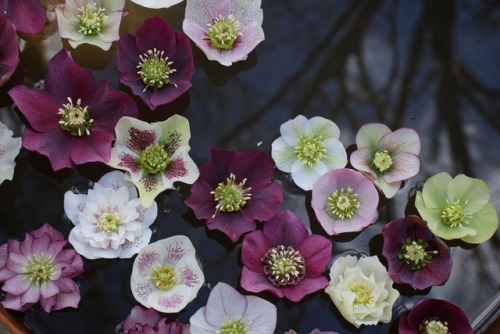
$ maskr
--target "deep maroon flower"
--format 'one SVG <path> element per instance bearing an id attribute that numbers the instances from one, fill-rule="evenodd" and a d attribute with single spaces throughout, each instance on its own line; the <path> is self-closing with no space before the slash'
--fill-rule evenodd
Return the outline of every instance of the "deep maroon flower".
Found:
<path id="1" fill-rule="evenodd" d="M 115 137 L 115 125 L 122 116 L 138 117 L 138 110 L 132 98 L 126 94 L 109 88 L 111 81 L 107 80 L 96 84 L 90 71 L 80 68 L 69 56 L 64 48 L 50 60 L 48 65 L 45 80 L 45 90 L 39 90 L 29 89 L 21 85 L 13 88 L 8 92 L 29 123 L 23 135 L 23 146 L 29 150 L 48 156 L 54 170 L 94 161 L 107 163 L 110 157 L 111 149 L 111 144 Z"/>
<path id="2" fill-rule="evenodd" d="M 152 308 L 146 310 L 137 305 L 132 308 L 130 315 L 128 315 L 123 324 L 123 331 L 119 334 L 187 334 L 188 332 L 189 325 L 176 321 L 169 321 L 165 318 L 162 318 L 158 312 Z"/>
<path id="3" fill-rule="evenodd" d="M 273 164 L 268 155 L 263 152 L 254 150 L 246 150 L 237 152 L 220 150 L 209 148 L 209 160 L 199 168 L 200 176 L 191 188 L 191 194 L 184 202 L 193 209 L 198 219 L 205 219 L 209 229 L 217 229 L 228 235 L 234 243 L 243 233 L 255 230 L 256 226 L 255 220 L 264 221 L 272 218 L 279 210 L 283 201 L 283 193 L 281 187 L 277 184 L 269 184 L 273 173 Z"/>
<path id="4" fill-rule="evenodd" d="M 246 290 L 252 292 L 270 291 L 280 298 L 285 297 L 292 301 L 297 302 L 307 295 L 328 286 L 328 280 L 322 274 L 331 258 L 332 250 L 332 243 L 323 236 L 317 235 L 308 236 L 308 232 L 299 217 L 286 209 L 264 224 L 263 231 L 258 230 L 249 234 L 243 239 L 242 256 L 243 267 L 241 281 L 242 287 Z"/>
<path id="5" fill-rule="evenodd" d="M 399 322 L 399 334 L 443 333 L 444 334 L 450 333 L 457 334 L 474 334 L 466 315 L 462 309 L 455 304 L 441 299 L 425 299 L 421 301 L 410 311 L 403 313 Z"/>
<path id="6" fill-rule="evenodd" d="M 44 7 L 38 0 L 0 0 L 0 12 L 5 14 L 8 20 L 12 22 L 16 29 L 24 33 L 33 34 L 39 33 L 42 30 L 46 23 L 46 15 Z"/>
<path id="7" fill-rule="evenodd" d="M 117 64 L 121 73 L 120 82 L 131 88 L 134 94 L 140 97 L 148 106 L 152 110 L 161 105 L 170 103 L 188 90 L 191 86 L 190 80 L 194 70 L 191 47 L 188 39 L 182 32 L 176 31 L 165 21 L 158 17 L 152 17 L 144 22 L 142 26 L 138 29 L 135 36 L 126 33 L 119 39 L 117 51 Z"/>
<path id="8" fill-rule="evenodd" d="M 388 268 L 389 276 L 397 283 L 410 285 L 415 289 L 422 290 L 432 286 L 440 286 L 445 284 L 451 274 L 452 264 L 448 246 L 431 232 L 427 226 L 425 221 L 416 216 L 409 216 L 407 217 L 398 219 L 385 225 L 382 231 L 384 242 L 382 253 L 388 262 Z"/>
<path id="9" fill-rule="evenodd" d="M 25 240 L 21 242 L 10 238 L 0 249 L 0 282 L 4 283 L 2 288 L 7 294 L 2 304 L 5 308 L 21 311 L 25 311 L 39 301 L 45 312 L 69 307 L 76 308 L 80 300 L 79 286 L 71 279 L 83 273 L 83 262 L 79 254 L 73 249 L 62 249 L 67 242 L 61 233 L 46 223 L 41 228 L 26 234 Z"/>
<path id="10" fill-rule="evenodd" d="M 18 49 L 16 32 L 14 27 L 6 18 L 6 17 L 0 14 L 0 87 L 8 81 L 14 72 L 18 65 L 20 60 L 19 57 L 19 49 Z"/>

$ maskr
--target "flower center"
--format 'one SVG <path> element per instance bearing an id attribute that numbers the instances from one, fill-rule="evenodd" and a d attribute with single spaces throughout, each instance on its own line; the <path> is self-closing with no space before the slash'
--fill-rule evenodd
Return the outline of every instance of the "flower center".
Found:
<path id="1" fill-rule="evenodd" d="M 230 15 L 226 18 L 220 14 L 213 22 L 212 24 L 207 24 L 209 28 L 208 31 L 208 37 L 211 43 L 214 48 L 219 49 L 228 50 L 233 48 L 233 45 L 238 36 L 244 35 L 239 31 L 240 26 L 240 22 L 234 19 L 233 15 Z"/>
<path id="2" fill-rule="evenodd" d="M 428 317 L 423 320 L 419 325 L 419 333 L 424 334 L 448 334 L 450 333 L 448 329 L 448 325 L 447 321 L 441 322 L 438 317 Z"/>
<path id="3" fill-rule="evenodd" d="M 151 278 L 156 286 L 160 289 L 164 290 L 168 290 L 174 285 L 176 281 L 176 277 L 174 269 L 171 267 L 159 265 L 155 268 L 154 269 L 153 274 Z"/>
<path id="4" fill-rule="evenodd" d="M 387 150 L 378 150 L 372 157 L 370 163 L 372 168 L 375 172 L 379 174 L 383 174 L 387 172 L 391 167 L 393 163 L 393 161 L 390 155 Z"/>
<path id="5" fill-rule="evenodd" d="M 31 255 L 27 257 L 28 261 L 23 267 L 23 270 L 25 274 L 25 279 L 33 285 L 38 286 L 44 285 L 49 281 L 51 276 L 53 275 L 54 269 L 53 261 L 51 256 L 47 257 L 42 252 L 38 255 Z"/>
<path id="6" fill-rule="evenodd" d="M 143 55 L 139 56 L 140 60 L 137 68 L 139 69 L 138 73 L 146 86 L 143 91 L 144 93 L 148 87 L 160 88 L 169 83 L 177 87 L 177 84 L 171 82 L 169 76 L 177 70 L 170 67 L 173 63 L 172 61 L 168 61 L 168 56 L 163 57 L 165 51 L 160 51 L 155 48 L 153 50 L 149 50 Z"/>
<path id="7" fill-rule="evenodd" d="M 239 211 L 246 203 L 251 197 L 251 193 L 247 193 L 252 187 L 244 188 L 243 187 L 246 181 L 246 178 L 242 180 L 239 184 L 235 184 L 235 175 L 231 173 L 229 178 L 227 178 L 226 182 L 220 182 L 214 191 L 209 192 L 214 195 L 214 200 L 219 203 L 216 206 L 216 210 L 212 218 L 214 218 L 219 210 L 225 212 L 230 212 Z"/>
<path id="8" fill-rule="evenodd" d="M 433 251 L 426 251 L 427 247 L 429 246 L 428 243 L 420 239 L 416 241 L 406 238 L 404 243 L 401 249 L 400 254 L 398 254 L 398 258 L 405 261 L 409 265 L 411 270 L 418 270 L 426 267 L 426 263 L 432 260 L 432 254 L 436 254 L 439 252 L 437 250 Z"/>
<path id="9" fill-rule="evenodd" d="M 460 204 L 460 200 L 456 200 L 456 201 L 450 204 L 447 199 L 448 204 L 443 210 L 441 214 L 441 218 L 443 223 L 451 227 L 462 226 L 462 223 L 469 224 L 465 219 L 467 217 L 467 213 L 464 210 Z"/>
<path id="10" fill-rule="evenodd" d="M 305 136 L 303 135 L 299 137 L 297 146 L 295 147 L 295 151 L 298 159 L 302 161 L 302 164 L 306 164 L 310 166 L 324 158 L 326 150 L 322 141 L 322 136 L 316 136 L 311 134 L 310 136 Z"/>
<path id="11" fill-rule="evenodd" d="M 347 188 L 343 188 L 339 190 L 338 189 L 328 196 L 324 206 L 326 212 L 331 218 L 336 219 L 351 219 L 354 215 L 355 210 L 361 207 L 360 201 L 356 198 L 357 194 L 352 194 L 353 189 L 349 187 Z"/>
<path id="12" fill-rule="evenodd" d="M 355 292 L 356 296 L 353 302 L 354 307 L 358 307 L 357 306 L 362 304 L 366 306 L 368 306 L 374 302 L 374 298 L 372 289 L 371 289 L 363 282 L 357 282 L 353 284 L 352 284 L 350 288 L 351 292 Z"/>
<path id="13" fill-rule="evenodd" d="M 96 224 L 100 232 L 111 233 L 112 233 L 116 232 L 121 224 L 122 219 L 121 218 L 118 213 L 114 212 L 108 212 L 101 214 Z"/>
<path id="14" fill-rule="evenodd" d="M 283 245 L 279 245 L 276 247 L 270 248 L 261 259 L 264 264 L 263 269 L 269 280 L 274 286 L 297 285 L 305 276 L 305 260 L 302 256 L 299 251 L 297 251 L 291 246 L 286 247 Z"/>
<path id="15" fill-rule="evenodd" d="M 228 321 L 224 323 L 222 327 L 218 330 L 215 332 L 218 334 L 246 334 L 248 333 L 247 326 L 240 321 L 242 320 L 235 320 L 237 321 L 232 320 L 228 320 Z"/>
<path id="16" fill-rule="evenodd" d="M 93 121 L 90 117 L 88 109 L 88 105 L 82 108 L 81 103 L 81 99 L 78 99 L 76 105 L 73 105 L 72 99 L 68 97 L 68 103 L 63 105 L 64 109 L 60 108 L 58 114 L 62 115 L 60 119 L 59 123 L 62 129 L 68 132 L 74 136 L 81 136 L 85 134 L 89 135 L 90 133 L 89 129 L 91 128 Z"/>
<path id="17" fill-rule="evenodd" d="M 95 4 L 87 4 L 87 7 L 83 6 L 79 7 L 80 14 L 78 15 L 79 21 L 80 26 L 78 31 L 86 35 L 92 35 L 101 32 L 103 26 L 103 22 L 109 17 L 103 14 L 106 9 L 99 7 Z"/>
<path id="18" fill-rule="evenodd" d="M 150 174 L 155 174 L 160 171 L 162 171 L 166 169 L 170 161 L 168 154 L 163 147 L 156 143 L 148 146 L 142 151 L 141 159 L 140 161 L 142 166 L 148 170 Z"/>

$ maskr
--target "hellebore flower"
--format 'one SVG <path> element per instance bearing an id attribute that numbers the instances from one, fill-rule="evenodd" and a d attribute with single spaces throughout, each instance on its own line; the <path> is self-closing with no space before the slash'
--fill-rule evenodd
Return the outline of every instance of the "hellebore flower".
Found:
<path id="1" fill-rule="evenodd" d="M 204 281 L 204 276 L 196 258 L 196 252 L 189 238 L 185 236 L 179 235 L 157 241 L 141 249 L 134 262 L 131 278 L 131 290 L 136 300 L 146 307 L 151 307 L 160 312 L 169 313 L 177 313 L 186 307 L 196 296 Z"/>
<path id="2" fill-rule="evenodd" d="M 229 66 L 235 62 L 247 59 L 248 55 L 260 42 L 264 40 L 264 33 L 262 28 L 263 16 L 263 12 L 261 8 L 261 0 L 222 0 L 218 1 L 200 0 L 188 0 L 186 4 L 186 9 L 185 18 L 183 24 L 183 30 L 205 54 L 209 60 L 214 60 L 225 66 Z"/>
<path id="3" fill-rule="evenodd" d="M 133 2 L 144 7 L 157 9 L 158 8 L 167 8 L 179 3 L 183 1 L 184 0 L 130 0 Z"/>
<path id="4" fill-rule="evenodd" d="M 193 209 L 198 219 L 205 219 L 209 229 L 217 229 L 225 233 L 231 238 L 232 242 L 236 242 L 243 233 L 255 230 L 256 226 L 255 220 L 264 221 L 270 219 L 278 212 L 283 200 L 283 193 L 279 184 L 269 184 L 273 173 L 273 164 L 268 155 L 263 152 L 254 150 L 248 150 L 236 152 L 232 151 L 226 151 L 209 148 L 209 160 L 200 167 L 200 176 L 191 188 L 191 194 L 184 203 Z"/>
<path id="5" fill-rule="evenodd" d="M 114 128 L 119 119 L 123 116 L 138 117 L 138 110 L 132 98 L 126 94 L 109 88 L 111 81 L 103 81 L 96 85 L 90 71 L 81 68 L 71 60 L 66 50 L 64 48 L 49 61 L 45 79 L 45 90 L 29 89 L 20 85 L 11 89 L 8 93 L 29 123 L 23 135 L 23 146 L 27 149 L 48 156 L 54 170 L 70 167 L 88 162 L 97 161 L 107 163 L 110 157 L 111 143 L 114 139 Z"/>
<path id="6" fill-rule="evenodd" d="M 117 171 L 105 174 L 86 194 L 76 194 L 71 191 L 66 192 L 64 198 L 64 209 L 68 217 L 75 226 L 70 232 L 69 241 L 77 252 L 89 259 L 104 258 L 130 258 L 149 243 L 152 233 L 149 227 L 155 220 L 157 216 L 157 206 L 153 205 L 148 208 L 142 206 L 138 197 L 136 189 L 132 183 L 124 180 L 124 173 Z"/>
<path id="7" fill-rule="evenodd" d="M 356 136 L 357 150 L 352 153 L 350 157 L 350 161 L 353 167 L 371 179 L 380 190 L 384 194 L 386 198 L 392 198 L 400 188 L 402 181 L 410 178 L 418 174 L 420 167 L 420 161 L 418 157 L 421 148 L 421 144 L 419 136 L 417 132 L 410 128 L 402 128 L 392 132 L 386 125 L 377 123 L 370 123 L 361 127 Z"/>
<path id="8" fill-rule="evenodd" d="M 385 225 L 382 231 L 384 242 L 382 254 L 388 261 L 388 273 L 395 283 L 411 285 L 415 289 L 422 290 L 432 286 L 440 286 L 445 284 L 451 274 L 452 264 L 448 246 L 440 239 L 435 236 L 428 228 L 425 221 L 416 216 L 409 216 L 407 217 L 398 219 Z"/>
<path id="9" fill-rule="evenodd" d="M 26 234 L 25 240 L 21 242 L 11 239 L 1 247 L 0 256 L 0 282 L 4 283 L 2 290 L 7 293 L 5 300 L 1 302 L 3 307 L 24 312 L 39 301 L 45 312 L 69 307 L 76 308 L 80 300 L 79 286 L 71 279 L 83 273 L 83 262 L 80 256 L 72 249 L 62 249 L 67 242 L 60 232 L 53 228 L 46 222 L 41 228 Z"/>
<path id="10" fill-rule="evenodd" d="M 378 202 L 379 201 L 378 194 L 373 182 L 360 173 L 352 170 L 343 168 L 330 171 L 326 173 L 314 182 L 312 190 L 312 199 L 311 204 L 318 220 L 326 232 L 331 235 L 335 235 L 346 232 L 355 232 L 360 231 L 373 222 L 376 218 Z"/>
<path id="11" fill-rule="evenodd" d="M 132 182 L 138 188 L 141 204 L 147 208 L 153 203 L 156 196 L 164 190 L 174 188 L 173 183 L 177 181 L 191 184 L 200 176 L 196 165 L 188 155 L 190 134 L 189 123 L 187 119 L 178 115 L 174 115 L 164 121 L 150 124 L 131 117 L 123 117 L 116 126 L 116 139 L 108 165 L 115 168 L 126 170 L 125 179 Z"/>
<path id="12" fill-rule="evenodd" d="M 339 334 L 335 332 L 329 332 L 321 331 L 318 329 L 314 329 L 313 331 L 308 334 Z M 289 331 L 284 334 L 299 334 L 293 330 L 289 330 Z"/>
<path id="13" fill-rule="evenodd" d="M 219 282 L 212 290 L 208 298 L 207 305 L 199 309 L 190 319 L 190 330 L 191 334 L 253 333 L 266 334 L 273 334 L 277 321 L 277 310 L 275 306 L 269 302 L 259 297 L 242 295 L 236 290 L 226 283 Z"/>
<path id="14" fill-rule="evenodd" d="M 17 37 L 16 32 L 14 27 L 6 18 L 6 17 L 0 14 L 0 83 L 0 87 L 4 85 L 10 78 L 16 69 L 20 61 L 19 55 L 19 51 L 17 41 Z"/>
<path id="15" fill-rule="evenodd" d="M 286 173 L 291 173 L 292 178 L 299 187 L 307 191 L 312 189 L 313 184 L 317 179 L 328 171 L 345 167 L 347 160 L 345 148 L 339 140 L 340 135 L 340 131 L 338 127 L 334 122 L 318 116 L 308 119 L 302 115 L 298 115 L 297 117 L 284 123 L 280 127 L 281 136 L 272 143 L 272 157 L 276 164 L 277 168 Z"/>
<path id="16" fill-rule="evenodd" d="M 137 305 L 132 308 L 130 315 L 127 316 L 122 326 L 122 332 L 119 334 L 189 334 L 189 325 L 187 325 L 177 321 L 169 321 L 165 318 L 162 318 L 158 312 L 152 308 L 146 310 Z"/>
<path id="17" fill-rule="evenodd" d="M 286 209 L 264 224 L 263 231 L 257 230 L 244 237 L 242 251 L 242 261 L 244 266 L 242 270 L 241 285 L 245 290 L 252 292 L 270 291 L 280 298 L 285 297 L 294 302 L 300 301 L 304 296 L 328 286 L 328 280 L 322 274 L 331 258 L 332 245 L 330 241 L 321 235 L 307 235 L 307 231 L 300 218 Z"/>
<path id="18" fill-rule="evenodd" d="M 466 315 L 462 309 L 455 304 L 441 299 L 424 299 L 415 305 L 413 309 L 402 314 L 399 323 L 399 334 L 445 334 L 449 333 L 458 334 L 474 334 Z"/>
<path id="19" fill-rule="evenodd" d="M 110 49 L 113 41 L 120 40 L 119 29 L 122 17 L 129 13 L 123 10 L 125 4 L 125 0 L 66 0 L 65 4 L 56 4 L 55 9 L 58 23 L 59 35 L 63 38 L 67 38 L 71 47 L 75 48 L 82 44 L 92 44 L 106 51 Z"/>
<path id="20" fill-rule="evenodd" d="M 358 328 L 362 325 L 375 325 L 379 322 L 387 323 L 391 321 L 393 304 L 399 296 L 399 292 L 392 288 L 393 281 L 389 276 L 385 268 L 376 256 L 358 258 L 348 255 L 337 259 L 333 264 L 330 270 L 330 284 L 325 290 L 332 300 L 344 318 Z"/>
<path id="21" fill-rule="evenodd" d="M 15 159 L 19 152 L 22 145 L 21 138 L 13 138 L 13 132 L 7 128 L 4 124 L 0 122 L 0 184 L 7 180 L 12 180 L 16 163 L 15 164 Z"/>
<path id="22" fill-rule="evenodd" d="M 129 87 L 135 95 L 141 98 L 152 111 L 160 105 L 172 102 L 188 90 L 191 86 L 190 80 L 194 70 L 192 54 L 189 39 L 181 32 L 176 31 L 165 21 L 158 17 L 152 17 L 145 21 L 137 31 L 135 36 L 124 34 L 118 42 L 117 55 L 117 63 L 120 73 L 120 82 Z"/>
<path id="23" fill-rule="evenodd" d="M 40 32 L 44 27 L 47 21 L 45 9 L 39 0 L 0 0 L 0 12 L 4 14 L 10 22 L 14 25 L 16 30 L 29 34 L 35 34 Z"/>
<path id="24" fill-rule="evenodd" d="M 490 202 L 490 190 L 483 180 L 468 177 L 462 174 L 458 175 L 454 179 L 448 174 L 443 172 L 429 178 L 424 185 L 423 190 L 417 192 L 415 205 L 421 216 L 426 221 L 429 228 L 434 234 L 443 239 L 459 239 L 472 244 L 478 244 L 491 238 L 497 229 L 499 224 L 498 215 L 494 207 Z"/>

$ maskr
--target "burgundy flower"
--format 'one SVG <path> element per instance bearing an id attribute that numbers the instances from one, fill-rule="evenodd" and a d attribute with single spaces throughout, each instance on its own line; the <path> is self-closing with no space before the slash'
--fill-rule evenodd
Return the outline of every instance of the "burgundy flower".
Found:
<path id="1" fill-rule="evenodd" d="M 46 223 L 41 228 L 26 234 L 25 240 L 21 242 L 10 238 L 7 243 L 0 247 L 0 282 L 4 283 L 2 288 L 7 294 L 2 304 L 6 308 L 21 311 L 25 311 L 39 301 L 45 312 L 69 307 L 76 308 L 80 300 L 79 288 L 72 279 L 83 272 L 83 261 L 74 249 L 62 249 L 67 242 L 62 234 Z"/>
<path id="2" fill-rule="evenodd" d="M 292 301 L 297 302 L 307 295 L 328 286 L 328 280 L 322 274 L 331 258 L 332 250 L 332 243 L 323 236 L 317 235 L 308 236 L 308 232 L 299 217 L 286 209 L 264 224 L 263 231 L 258 230 L 244 237 L 242 251 L 242 261 L 244 265 L 242 272 L 241 285 L 246 290 L 252 292 L 270 291 L 280 298 L 285 297 Z"/>
<path id="3" fill-rule="evenodd" d="M 45 90 L 39 90 L 29 89 L 23 86 L 17 86 L 11 89 L 8 93 L 29 122 L 23 135 L 23 146 L 29 150 L 48 156 L 54 170 L 70 167 L 92 161 L 109 162 L 111 150 L 111 143 L 115 137 L 115 125 L 122 116 L 138 117 L 138 111 L 133 99 L 126 94 L 109 88 L 111 81 L 107 80 L 96 84 L 90 71 L 81 68 L 71 59 L 64 48 L 50 60 L 48 66 L 45 79 Z"/>
<path id="4" fill-rule="evenodd" d="M 448 246 L 431 232 L 427 226 L 425 221 L 416 216 L 409 216 L 407 217 L 398 219 L 385 225 L 382 232 L 384 239 L 384 243 L 382 253 L 388 262 L 388 271 L 391 278 L 397 283 L 410 285 L 415 289 L 422 290 L 428 287 L 444 285 L 451 273 L 452 265 Z"/>
<path id="5" fill-rule="evenodd" d="M 33 34 L 39 33 L 42 30 L 46 23 L 46 15 L 44 7 L 38 0 L 0 0 L 0 12 L 5 14 L 8 20 L 12 22 L 16 29 L 24 33 Z"/>
<path id="6" fill-rule="evenodd" d="M 6 17 L 0 14 L 0 87 L 8 81 L 14 72 L 18 65 L 20 60 L 19 57 L 19 51 L 18 49 L 16 32 L 13 25 L 6 19 Z"/>
<path id="7" fill-rule="evenodd" d="M 117 55 L 117 64 L 121 73 L 120 82 L 131 88 L 134 94 L 138 96 L 153 110 L 160 105 L 170 103 L 188 90 L 191 86 L 190 79 L 194 71 L 192 55 L 189 40 L 182 32 L 176 31 L 165 21 L 158 17 L 152 17 L 144 22 L 142 26 L 138 29 L 135 36 L 124 34 L 118 42 Z"/>
<path id="8" fill-rule="evenodd" d="M 169 321 L 165 318 L 162 318 L 158 312 L 152 308 L 146 310 L 137 305 L 132 308 L 130 315 L 128 315 L 123 324 L 123 331 L 119 334 L 184 334 L 188 333 L 189 324 L 187 325 L 177 321 Z"/>
<path id="9" fill-rule="evenodd" d="M 269 184 L 273 173 L 273 164 L 268 155 L 263 152 L 254 150 L 246 150 L 237 152 L 220 150 L 209 148 L 209 160 L 199 168 L 200 176 L 191 188 L 191 194 L 184 202 L 193 209 L 198 219 L 205 219 L 209 229 L 216 229 L 220 230 L 229 236 L 234 243 L 243 233 L 255 230 L 256 226 L 255 220 L 262 221 L 270 219 L 278 212 L 283 200 L 283 193 L 281 187 L 277 184 Z"/>
<path id="10" fill-rule="evenodd" d="M 425 299 L 421 301 L 410 311 L 403 313 L 399 322 L 399 334 L 438 333 L 469 334 L 474 334 L 466 315 L 463 310 L 455 304 L 441 299 Z"/>

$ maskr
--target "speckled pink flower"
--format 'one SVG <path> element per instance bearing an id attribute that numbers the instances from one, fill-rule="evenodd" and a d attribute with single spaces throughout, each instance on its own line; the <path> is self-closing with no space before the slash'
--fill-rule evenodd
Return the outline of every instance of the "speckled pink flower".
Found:
<path id="1" fill-rule="evenodd" d="M 137 305 L 132 308 L 131 312 L 124 321 L 121 334 L 189 334 L 189 325 L 187 325 L 177 321 L 167 321 L 167 319 L 160 316 L 158 312 L 152 308 L 145 310 Z"/>

